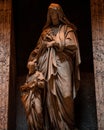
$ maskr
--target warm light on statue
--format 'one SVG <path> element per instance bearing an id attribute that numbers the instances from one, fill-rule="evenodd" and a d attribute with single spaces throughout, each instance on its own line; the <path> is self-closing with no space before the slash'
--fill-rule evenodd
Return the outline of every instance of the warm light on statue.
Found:
<path id="1" fill-rule="evenodd" d="M 31 53 L 28 61 L 27 66 L 29 70 L 25 84 L 21 86 L 21 97 L 26 113 L 28 125 L 29 130 L 73 130 L 75 129 L 74 112 L 74 105 L 73 100 L 76 96 L 77 92 L 79 88 L 80 76 L 79 66 L 81 62 L 80 58 L 80 54 L 78 42 L 76 35 L 76 27 L 71 23 L 69 21 L 66 17 L 60 5 L 58 4 L 53 3 L 48 6 L 47 20 L 39 39 L 36 47 Z"/>

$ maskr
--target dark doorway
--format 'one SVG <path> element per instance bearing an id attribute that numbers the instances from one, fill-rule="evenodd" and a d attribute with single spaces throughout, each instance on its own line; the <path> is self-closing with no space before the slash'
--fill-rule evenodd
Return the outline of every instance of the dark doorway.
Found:
<path id="1" fill-rule="evenodd" d="M 27 61 L 30 53 L 34 48 L 36 44 L 40 34 L 43 26 L 44 26 L 46 19 L 47 10 L 48 6 L 51 2 L 55 2 L 59 3 L 62 7 L 66 15 L 71 22 L 76 25 L 77 29 L 78 38 L 81 55 L 81 60 L 82 62 L 80 67 L 81 73 L 81 86 L 77 96 L 75 100 L 75 105 L 76 121 L 77 127 L 81 130 L 95 130 L 97 129 L 96 122 L 96 117 L 95 90 L 94 86 L 93 65 L 93 57 L 92 48 L 91 29 L 90 4 L 90 0 L 85 1 L 77 0 L 79 1 L 74 0 L 68 1 L 61 1 L 55 0 L 57 1 L 47 0 L 44 1 L 40 0 L 17 0 L 13 1 L 14 22 L 15 39 L 16 53 L 16 60 L 17 80 L 17 101 L 16 106 L 17 110 L 16 117 L 16 130 L 26 130 L 27 128 L 24 111 L 20 99 L 20 94 L 19 87 L 25 80 L 26 75 L 28 71 L 26 67 Z"/>

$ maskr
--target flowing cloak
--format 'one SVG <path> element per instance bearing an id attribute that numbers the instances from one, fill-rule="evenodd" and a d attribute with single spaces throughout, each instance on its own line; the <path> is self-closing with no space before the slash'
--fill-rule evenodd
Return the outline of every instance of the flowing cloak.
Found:
<path id="1" fill-rule="evenodd" d="M 37 45 L 30 55 L 28 63 L 30 61 L 38 60 L 37 61 L 39 69 L 43 74 L 47 82 L 46 99 L 46 106 L 45 110 L 47 114 L 45 115 L 46 119 L 46 125 L 47 123 L 46 129 L 49 130 L 53 129 L 58 130 L 72 130 L 74 126 L 74 119 L 73 104 L 73 100 L 76 96 L 76 92 L 78 91 L 79 87 L 80 76 L 79 65 L 81 62 L 80 58 L 80 54 L 78 42 L 74 30 L 67 25 L 60 25 L 58 29 L 58 32 L 55 34 L 51 31 L 55 29 L 49 28 L 45 29 L 41 35 Z M 56 44 L 50 47 L 48 47 L 45 45 L 50 43 L 48 42 L 51 41 L 54 40 Z"/>

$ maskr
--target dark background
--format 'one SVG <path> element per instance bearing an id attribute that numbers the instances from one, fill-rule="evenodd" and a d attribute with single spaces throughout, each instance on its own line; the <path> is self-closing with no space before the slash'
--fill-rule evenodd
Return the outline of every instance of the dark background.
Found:
<path id="1" fill-rule="evenodd" d="M 81 56 L 81 61 L 82 61 L 80 66 L 81 74 L 81 82 L 79 91 L 76 98 L 75 99 L 75 114 L 76 124 L 79 129 L 80 130 L 97 130 L 96 110 L 95 89 L 94 81 L 93 66 L 93 59 L 92 46 L 91 27 L 91 23 L 90 0 L 59 0 L 54 1 L 50 0 L 14 0 L 13 3 L 13 9 L 14 31 L 15 40 L 16 56 L 16 76 L 17 74 L 16 91 L 16 130 L 27 130 L 26 120 L 24 110 L 21 102 L 20 95 L 20 88 L 19 90 L 20 85 L 24 83 L 25 82 L 25 78 L 28 71 L 26 67 L 28 58 L 30 54 L 30 53 L 34 48 L 36 44 L 46 20 L 47 13 L 47 9 L 49 5 L 51 2 L 55 2 L 59 3 L 62 7 L 65 14 L 69 20 L 71 22 L 76 25 L 79 44 Z"/>

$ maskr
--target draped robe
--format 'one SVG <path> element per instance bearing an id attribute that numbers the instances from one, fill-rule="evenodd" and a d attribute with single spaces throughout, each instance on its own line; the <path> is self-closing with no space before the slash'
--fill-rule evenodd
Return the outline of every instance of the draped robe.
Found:
<path id="1" fill-rule="evenodd" d="M 73 100 L 75 97 L 79 87 L 80 76 L 79 67 L 80 61 L 81 63 L 80 56 L 79 47 L 78 43 L 74 30 L 67 25 L 60 25 L 57 29 L 55 33 L 54 32 L 54 27 L 51 27 L 44 30 L 43 31 L 40 37 L 37 45 L 33 51 L 31 53 L 28 62 L 36 60 L 38 64 L 38 68 L 40 72 L 44 75 L 46 82 L 45 99 L 45 103 L 43 107 L 44 114 L 45 130 L 73 130 L 74 128 L 74 111 Z M 53 45 L 48 47 L 49 41 L 51 41 L 53 40 L 56 42 Z"/>

